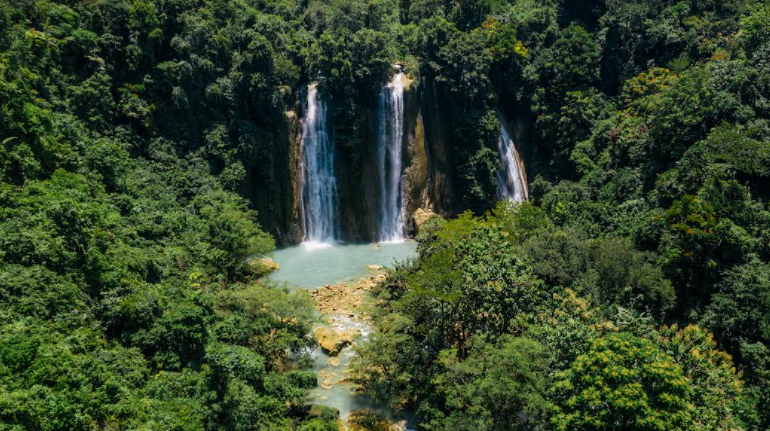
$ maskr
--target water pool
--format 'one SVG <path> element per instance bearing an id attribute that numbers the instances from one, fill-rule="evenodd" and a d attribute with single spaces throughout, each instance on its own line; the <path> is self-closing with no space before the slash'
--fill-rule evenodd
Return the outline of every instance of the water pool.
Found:
<path id="1" fill-rule="evenodd" d="M 359 279 L 367 275 L 367 266 L 372 265 L 391 267 L 396 262 L 400 262 L 416 256 L 416 242 L 410 240 L 401 242 L 373 244 L 356 243 L 322 244 L 305 243 L 298 245 L 284 248 L 274 251 L 271 256 L 280 266 L 279 270 L 270 275 L 270 279 L 280 283 L 285 283 L 291 287 L 296 287 L 310 289 L 322 286 L 326 284 L 335 284 Z"/>

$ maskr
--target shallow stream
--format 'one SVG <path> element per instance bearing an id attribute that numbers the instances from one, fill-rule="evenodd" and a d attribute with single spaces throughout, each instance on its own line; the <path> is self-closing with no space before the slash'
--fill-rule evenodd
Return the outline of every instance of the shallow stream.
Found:
<path id="1" fill-rule="evenodd" d="M 416 255 L 416 244 L 413 240 L 403 242 L 372 244 L 316 244 L 308 243 L 276 250 L 271 257 L 280 265 L 280 269 L 271 275 L 271 279 L 294 288 L 314 289 L 328 284 L 353 283 L 362 278 L 373 274 L 367 267 L 373 265 L 392 267 L 394 263 L 403 261 Z M 313 350 L 314 370 L 318 376 L 318 387 L 310 392 L 308 403 L 328 406 L 339 410 L 341 417 L 346 424 L 350 412 L 358 410 L 369 410 L 388 420 L 406 420 L 405 416 L 355 392 L 352 384 L 346 381 L 345 368 L 355 353 L 351 347 L 344 348 L 337 357 L 340 363 L 336 367 L 329 364 L 329 357 L 319 346 Z M 329 320 L 328 326 L 338 330 L 357 329 L 362 335 L 359 342 L 365 342 L 371 330 L 367 323 L 354 316 L 333 315 L 321 317 L 323 321 Z"/>

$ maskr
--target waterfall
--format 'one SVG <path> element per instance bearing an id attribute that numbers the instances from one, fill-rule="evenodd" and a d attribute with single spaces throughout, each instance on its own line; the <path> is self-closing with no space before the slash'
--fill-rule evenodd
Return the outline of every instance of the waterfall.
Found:
<path id="1" fill-rule="evenodd" d="M 403 95 L 404 91 L 404 74 L 399 70 L 390 83 L 385 86 L 379 93 L 377 150 L 380 191 L 378 212 L 379 220 L 379 241 L 391 242 L 403 240 L 405 235 L 405 209 L 404 200 L 405 194 L 402 189 L 403 159 L 403 145 L 404 127 L 403 123 L 404 111 Z"/>
<path id="2" fill-rule="evenodd" d="M 335 150 L 327 129 L 327 113 L 326 104 L 318 92 L 317 84 L 313 83 L 308 86 L 307 101 L 300 152 L 301 205 L 304 234 L 303 241 L 312 244 L 328 244 L 338 240 L 337 213 L 337 183 L 335 175 Z"/>
<path id="3" fill-rule="evenodd" d="M 497 173 L 498 181 L 498 197 L 502 200 L 510 200 L 516 202 L 522 202 L 528 199 L 528 193 L 524 173 L 515 144 L 501 120 L 501 132 L 498 144 L 499 152 L 502 164 L 502 169 Z"/>

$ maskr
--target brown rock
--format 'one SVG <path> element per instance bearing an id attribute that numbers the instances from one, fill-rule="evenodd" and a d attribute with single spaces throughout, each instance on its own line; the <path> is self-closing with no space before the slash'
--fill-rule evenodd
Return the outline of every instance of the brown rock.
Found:
<path id="1" fill-rule="evenodd" d="M 314 335 L 322 349 L 326 351 L 331 356 L 336 356 L 342 348 L 352 343 L 355 337 L 359 335 L 358 331 L 352 329 L 341 331 L 326 327 L 319 327 L 314 331 Z"/>
<path id="2" fill-rule="evenodd" d="M 261 276 L 278 270 L 280 267 L 278 263 L 273 260 L 269 258 L 262 258 L 260 259 L 252 259 L 247 262 L 247 264 L 256 274 Z"/>
<path id="3" fill-rule="evenodd" d="M 419 231 L 424 224 L 429 220 L 433 218 L 439 216 L 430 210 L 424 210 L 421 208 L 419 208 L 414 212 L 412 217 L 417 230 Z"/>

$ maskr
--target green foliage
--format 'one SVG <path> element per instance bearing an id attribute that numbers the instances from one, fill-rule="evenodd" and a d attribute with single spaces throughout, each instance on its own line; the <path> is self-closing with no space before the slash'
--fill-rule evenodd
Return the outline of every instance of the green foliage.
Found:
<path id="1" fill-rule="evenodd" d="M 286 23 L 238 0 L 221 5 L 118 1 L 103 3 L 3 3 L 0 7 L 0 285 L 0 429 L 9 430 L 171 429 L 176 430 L 291 430 L 313 425 L 320 430 L 337 425 L 329 414 L 311 419 L 303 408 L 306 391 L 315 385 L 315 375 L 306 369 L 307 332 L 314 318 L 309 297 L 265 286 L 247 260 L 273 250 L 275 241 L 258 224 L 258 215 L 245 200 L 229 191 L 243 185 L 248 168 L 274 193 L 280 154 L 272 147 L 284 118 L 279 88 L 299 81 L 298 52 L 287 46 Z"/>
<path id="2" fill-rule="evenodd" d="M 768 29 L 770 26 L 770 6 L 764 2 L 757 2 L 749 14 L 740 20 L 741 36 L 741 41 L 746 52 L 751 54 L 757 52 L 762 46 L 766 44 L 769 36 Z"/>
<path id="3" fill-rule="evenodd" d="M 260 229 L 256 221 L 256 212 L 248 211 L 240 201 L 232 196 L 223 194 L 210 195 L 196 198 L 193 203 L 206 223 L 209 231 L 206 240 L 211 246 L 207 253 L 207 257 L 217 271 L 227 275 L 229 279 L 233 279 L 235 273 L 244 263 L 244 259 L 252 255 L 262 255 L 274 249 L 274 240 Z"/>
<path id="4" fill-rule="evenodd" d="M 770 306 L 770 266 L 754 259 L 744 265 L 738 266 L 728 272 L 718 287 L 712 302 L 709 306 L 706 319 L 709 325 L 724 341 L 732 344 L 735 349 L 745 342 L 770 341 L 770 322 L 768 318 L 768 306 Z"/>
<path id="5" fill-rule="evenodd" d="M 467 212 L 452 220 L 424 224 L 418 237 L 419 259 L 397 268 L 376 291 L 382 306 L 375 314 L 377 329 L 353 361 L 353 376 L 373 396 L 382 398 L 395 406 L 412 406 L 426 429 L 636 429 L 640 430 L 701 429 L 723 430 L 740 428 L 752 421 L 752 398 L 745 397 L 741 377 L 729 355 L 720 350 L 710 333 L 693 325 L 681 330 L 675 325 L 658 327 L 675 305 L 675 291 L 650 253 L 638 251 L 627 238 L 608 236 L 595 239 L 575 226 L 556 227 L 539 208 L 528 205 L 503 204 L 485 218 L 474 218 Z"/>
<path id="6" fill-rule="evenodd" d="M 415 410 L 424 429 L 767 429 L 770 424 L 770 351 L 768 291 L 770 158 L 770 10 L 765 0 L 620 1 L 376 0 L 175 2 L 112 0 L 104 2 L 1 2 L 0 7 L 0 425 L 3 430 L 128 429 L 221 430 L 331 430 L 337 425 L 331 411 L 308 412 L 301 406 L 315 378 L 305 367 L 313 304 L 307 295 L 265 286 L 253 261 L 276 246 L 268 233 L 288 233 L 293 157 L 286 111 L 296 109 L 308 82 L 318 80 L 329 101 L 336 147 L 348 181 L 363 184 L 371 108 L 395 61 L 403 64 L 425 112 L 426 140 L 442 147 L 432 168 L 445 176 L 456 200 L 446 209 L 456 220 L 428 222 L 419 233 L 419 258 L 396 269 L 378 290 L 377 332 L 360 349 L 353 376 L 372 395 Z M 497 144 L 501 120 L 511 125 L 526 166 L 532 203 L 495 205 L 499 164 Z"/>
<path id="7" fill-rule="evenodd" d="M 453 329 L 470 328 L 493 346 L 502 334 L 533 338 L 552 352 L 550 366 L 564 373 L 583 355 L 600 353 L 596 339 L 613 344 L 609 334 L 618 331 L 651 356 L 644 359 L 611 344 L 609 351 L 658 365 L 676 375 L 676 413 L 661 415 L 659 392 L 646 382 L 639 383 L 650 404 L 637 406 L 602 425 L 585 423 L 584 429 L 764 429 L 770 425 L 764 404 L 768 399 L 768 342 L 763 330 L 763 263 L 768 261 L 767 154 L 770 91 L 766 1 L 684 1 L 674 3 L 609 1 L 574 3 L 517 1 L 509 5 L 473 1 L 461 7 L 450 1 L 410 1 L 400 17 L 409 27 L 407 46 L 418 59 L 420 83 L 447 125 L 440 138 L 447 150 L 458 208 L 479 216 L 491 209 L 495 187 L 495 142 L 500 114 L 517 127 L 517 145 L 525 160 L 533 206 L 498 208 L 483 220 L 461 215 L 456 220 L 425 226 L 418 236 L 420 259 L 394 273 L 379 293 L 397 317 L 380 317 L 382 334 L 373 336 L 372 351 L 362 350 L 361 364 L 372 368 L 362 375 L 368 386 L 392 402 L 412 405 L 432 428 L 472 429 L 490 426 L 484 413 L 463 416 L 463 410 L 482 405 L 474 401 L 451 406 L 423 389 L 446 378 L 447 369 L 438 366 L 440 352 L 455 351 L 457 364 L 469 359 L 459 336 L 451 331 L 427 331 L 449 318 Z M 476 288 L 479 281 L 456 256 L 476 257 L 468 242 L 499 254 L 496 260 L 518 268 L 549 294 L 542 297 L 527 295 L 528 305 L 507 316 L 511 323 L 494 327 L 479 325 L 451 305 L 458 297 L 471 305 L 477 296 L 487 301 L 482 308 L 493 313 L 505 304 L 519 303 L 521 297 L 490 297 Z M 670 322 L 701 323 L 716 333 L 716 342 L 703 330 L 690 326 L 682 330 L 654 326 Z M 504 274 L 504 270 L 484 260 L 476 262 L 490 274 Z M 581 416 L 564 415 L 563 426 L 577 428 Z M 745 373 L 746 387 L 742 389 L 734 366 Z M 506 247 L 499 248 L 489 239 L 499 234 Z M 396 347 L 423 367 L 406 363 Z M 547 319 L 541 309 L 559 309 Z"/>
<path id="8" fill-rule="evenodd" d="M 455 220 L 425 228 L 420 246 L 421 258 L 412 265 L 405 267 L 384 285 L 379 295 L 393 300 L 382 318 L 381 335 L 376 335 L 362 350 L 354 366 L 357 378 L 371 388 L 385 389 L 391 402 L 428 398 L 419 408 L 429 413 L 448 401 L 429 396 L 439 390 L 435 385 L 454 384 L 447 380 L 433 380 L 430 375 L 444 373 L 440 351 L 450 352 L 459 361 L 465 361 L 469 356 L 480 355 L 484 345 L 518 328 L 531 312 L 547 304 L 549 296 L 543 285 L 532 277 L 529 270 L 512 252 L 512 245 L 500 231 L 480 222 L 466 213 Z M 480 401 L 479 408 L 493 411 L 490 400 Z M 434 372 L 424 373 L 426 367 Z M 465 391 L 459 388 L 450 390 Z"/>
<path id="9" fill-rule="evenodd" d="M 609 308 L 616 306 L 631 308 L 655 317 L 661 322 L 675 304 L 676 294 L 671 284 L 664 276 L 659 267 L 655 265 L 649 254 L 637 251 L 629 240 L 621 238 L 587 239 L 581 230 L 574 228 L 559 229 L 551 228 L 540 232 L 523 243 L 521 249 L 527 260 L 538 276 L 551 285 L 576 288 L 583 293 L 588 294 L 597 302 Z"/>
<path id="10" fill-rule="evenodd" d="M 556 376 L 557 381 L 553 388 L 555 400 L 551 422 L 556 430 L 581 429 L 592 430 L 611 429 L 640 430 L 697 430 L 694 423 L 695 409 L 691 401 L 692 391 L 680 367 L 673 360 L 650 341 L 623 332 L 593 340 L 587 353 L 578 357 L 570 368 Z"/>
<path id="11" fill-rule="evenodd" d="M 697 410 L 696 422 L 699 429 L 710 430 L 730 429 L 740 427 L 740 422 L 736 415 L 742 408 L 737 404 L 741 402 L 742 383 L 729 355 L 717 349 L 717 345 L 712 335 L 698 326 L 690 325 L 680 331 L 676 325 L 661 328 L 662 347 L 682 368 L 693 389 L 693 400 Z"/>
<path id="12" fill-rule="evenodd" d="M 527 428 L 537 421 L 528 418 L 535 418 L 544 410 L 546 405 L 542 395 L 548 382 L 546 356 L 542 346 L 536 342 L 522 337 L 503 337 L 495 346 L 479 339 L 473 340 L 469 356 L 462 361 L 458 358 L 456 350 L 444 350 L 439 359 L 446 371 L 436 377 L 439 395 L 446 398 L 446 403 L 451 412 L 447 417 L 437 421 L 437 429 L 517 430 Z"/>

